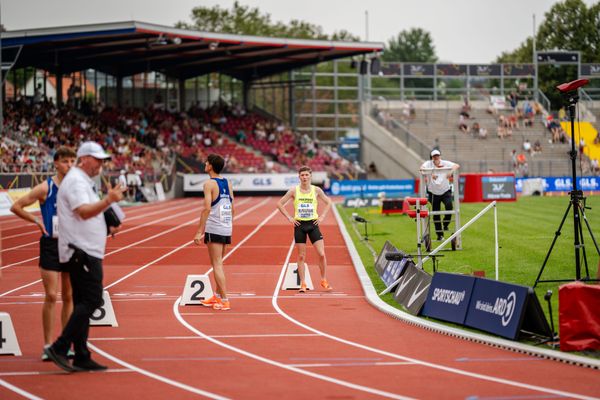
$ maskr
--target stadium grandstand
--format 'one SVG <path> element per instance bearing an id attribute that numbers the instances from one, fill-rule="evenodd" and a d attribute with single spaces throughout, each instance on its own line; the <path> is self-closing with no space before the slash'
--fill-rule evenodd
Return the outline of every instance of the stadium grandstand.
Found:
<path id="1" fill-rule="evenodd" d="M 115 157 L 105 169 L 107 175 L 116 174 L 121 170 L 142 172 L 146 181 L 162 181 L 174 171 L 185 173 L 201 172 L 207 152 L 222 154 L 227 158 L 227 173 L 283 172 L 300 164 L 310 165 L 314 170 L 326 172 L 336 178 L 353 178 L 360 170 L 359 165 L 339 156 L 335 144 L 324 144 L 315 138 L 297 131 L 286 121 L 274 117 L 250 102 L 250 93 L 254 82 L 263 78 L 325 61 L 376 53 L 382 50 L 383 44 L 265 38 L 190 31 L 137 22 L 13 31 L 2 35 L 2 52 L 6 67 L 4 71 L 12 85 L 5 87 L 4 119 L 1 149 L 3 174 L 50 173 L 53 150 L 62 144 L 74 146 L 85 140 L 95 140 L 107 147 Z M 0 184 L 9 188 L 17 182 L 6 174 Z M 199 76 L 206 78 L 201 84 Z"/>

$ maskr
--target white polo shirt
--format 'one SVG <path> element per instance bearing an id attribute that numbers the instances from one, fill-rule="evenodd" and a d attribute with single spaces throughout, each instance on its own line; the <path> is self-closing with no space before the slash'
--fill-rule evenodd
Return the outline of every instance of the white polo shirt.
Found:
<path id="1" fill-rule="evenodd" d="M 428 180 L 427 185 L 427 190 L 435 195 L 442 195 L 450 189 L 450 185 L 448 175 L 452 172 L 448 170 L 437 173 L 433 170 L 431 176 L 427 176 Z M 436 167 L 432 160 L 428 160 L 422 164 L 421 169 L 449 168 L 453 168 L 456 164 L 450 161 L 440 160 L 440 165 Z"/>
<path id="2" fill-rule="evenodd" d="M 59 230 L 58 244 L 60 262 L 68 262 L 74 251 L 68 247 L 69 242 L 83 250 L 89 255 L 100 259 L 104 259 L 107 233 L 107 228 L 103 213 L 97 215 L 86 220 L 82 219 L 74 210 L 85 204 L 91 204 L 100 200 L 98 195 L 94 190 L 94 182 L 83 170 L 77 167 L 72 167 L 61 183 L 61 187 L 57 200 L 57 210 Z"/>

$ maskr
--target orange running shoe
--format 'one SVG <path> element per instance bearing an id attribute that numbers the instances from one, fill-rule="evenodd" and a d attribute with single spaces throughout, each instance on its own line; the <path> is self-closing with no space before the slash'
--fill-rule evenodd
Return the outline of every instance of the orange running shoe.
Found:
<path id="1" fill-rule="evenodd" d="M 299 293 L 304 293 L 308 290 L 307 287 L 306 283 L 304 282 L 302 282 L 300 286 Z"/>
<path id="2" fill-rule="evenodd" d="M 332 286 L 330 285 L 326 279 L 322 279 L 320 283 L 320 284 L 325 290 L 329 291 L 333 290 Z"/>
<path id="3" fill-rule="evenodd" d="M 213 304 L 213 309 L 215 310 L 226 311 L 231 309 L 229 300 L 223 301 L 220 299 L 217 300 L 219 301 Z"/>
<path id="4" fill-rule="evenodd" d="M 220 301 L 221 300 L 214 295 L 210 298 L 205 300 L 200 301 L 203 306 L 209 307 L 213 307 L 214 304 Z"/>

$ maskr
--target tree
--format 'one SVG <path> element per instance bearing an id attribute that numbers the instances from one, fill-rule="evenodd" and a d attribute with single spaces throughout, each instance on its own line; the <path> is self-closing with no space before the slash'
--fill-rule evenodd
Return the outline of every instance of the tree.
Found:
<path id="1" fill-rule="evenodd" d="M 405 62 L 417 62 L 432 63 L 437 61 L 437 57 L 435 53 L 435 48 L 430 33 L 420 28 L 412 28 L 409 30 L 402 30 L 397 36 L 390 39 L 384 51 L 383 59 L 386 61 Z"/>
<path id="2" fill-rule="evenodd" d="M 232 34 L 305 39 L 338 40 L 356 41 L 359 39 L 346 31 L 335 32 L 330 36 L 324 33 L 321 26 L 298 20 L 292 20 L 286 23 L 280 21 L 272 22 L 270 14 L 266 13 L 261 13 L 259 9 L 241 5 L 236 1 L 231 9 L 224 9 L 217 5 L 211 8 L 201 6 L 193 8 L 191 14 L 192 23 L 180 21 L 175 27 L 209 32 L 228 33 Z"/>
<path id="3" fill-rule="evenodd" d="M 536 36 L 536 50 L 562 50 L 581 51 L 582 62 L 587 63 L 600 62 L 600 2 L 588 8 L 582 0 L 567 0 L 555 4 L 545 15 Z M 540 89 L 549 97 L 554 107 L 558 107 L 563 103 L 555 88 L 557 84 L 578 78 L 575 66 L 567 66 L 563 68 L 540 67 L 538 79 Z M 511 62 L 516 63 L 532 63 L 533 45 L 531 36 L 516 49 L 510 52 L 504 52 L 497 58 L 496 62 L 505 63 Z"/>

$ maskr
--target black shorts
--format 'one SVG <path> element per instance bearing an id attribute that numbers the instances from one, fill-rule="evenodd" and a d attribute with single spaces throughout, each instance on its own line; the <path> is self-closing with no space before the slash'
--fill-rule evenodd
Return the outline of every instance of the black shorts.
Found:
<path id="1" fill-rule="evenodd" d="M 301 225 L 294 227 L 294 235 L 295 243 L 306 243 L 306 237 L 308 236 L 310 240 L 313 245 L 316 241 L 324 239 L 321 233 L 318 225 L 314 224 L 315 219 L 308 221 L 299 221 Z"/>
<path id="2" fill-rule="evenodd" d="M 205 232 L 204 239 L 204 243 L 206 244 L 210 242 L 211 243 L 231 244 L 231 236 L 225 236 L 212 233 Z"/>
<path id="3" fill-rule="evenodd" d="M 40 239 L 40 250 L 39 265 L 42 269 L 54 271 L 59 272 L 67 272 L 67 263 L 60 263 L 59 259 L 58 246 L 58 240 L 54 238 L 42 236 Z"/>

